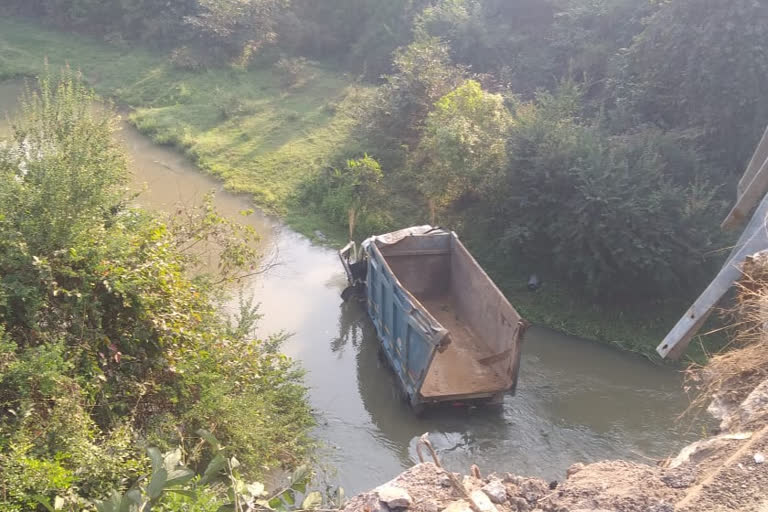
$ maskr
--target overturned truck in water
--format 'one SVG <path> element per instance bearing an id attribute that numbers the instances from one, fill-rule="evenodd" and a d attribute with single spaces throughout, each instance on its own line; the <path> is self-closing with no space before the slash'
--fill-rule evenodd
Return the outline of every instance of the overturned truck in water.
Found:
<path id="1" fill-rule="evenodd" d="M 396 375 L 403 394 L 414 409 L 420 411 L 427 404 L 448 403 L 459 404 L 500 403 L 506 393 L 514 393 L 519 373 L 522 340 L 527 324 L 478 264 L 453 232 L 429 226 L 419 226 L 369 238 L 362 243 L 359 252 L 353 241 L 339 252 L 350 283 L 344 298 L 356 292 L 366 298 L 368 312 L 377 332 L 381 351 Z"/>

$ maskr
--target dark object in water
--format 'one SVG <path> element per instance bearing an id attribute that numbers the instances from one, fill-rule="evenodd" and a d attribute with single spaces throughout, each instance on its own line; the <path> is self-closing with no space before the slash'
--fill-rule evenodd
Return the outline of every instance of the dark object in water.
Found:
<path id="1" fill-rule="evenodd" d="M 527 285 L 527 286 L 530 291 L 534 291 L 538 290 L 541 286 L 541 281 L 538 276 L 537 274 L 532 274 L 529 278 Z"/>

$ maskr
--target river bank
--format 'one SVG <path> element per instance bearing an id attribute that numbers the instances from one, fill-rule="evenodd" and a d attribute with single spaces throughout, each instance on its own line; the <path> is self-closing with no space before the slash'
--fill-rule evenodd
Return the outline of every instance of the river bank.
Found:
<path id="1" fill-rule="evenodd" d="M 129 153 L 133 189 L 142 192 L 136 200 L 147 209 L 172 213 L 181 205 L 196 205 L 209 190 L 216 190 L 216 206 L 222 213 L 250 224 L 261 236 L 265 251 L 276 251 L 281 265 L 243 284 L 244 295 L 261 303 L 259 332 L 265 336 L 281 331 L 291 333 L 282 351 L 301 363 L 318 425 L 313 434 L 323 447 L 316 461 L 326 480 L 353 493 L 369 488 L 411 466 L 416 459 L 415 442 L 424 431 L 429 431 L 446 467 L 456 471 L 478 462 L 484 469 L 556 478 L 575 462 L 619 458 L 641 461 L 648 457 L 662 459 L 698 437 L 699 428 L 674 420 L 689 404 L 679 375 L 671 369 L 650 364 L 646 359 L 610 347 L 537 327 L 529 330 L 525 341 L 518 392 L 496 410 L 438 410 L 419 419 L 397 398 L 392 374 L 377 356 L 377 338 L 364 310 L 359 305 L 342 303 L 339 295 L 347 284 L 335 250 L 316 243 L 258 211 L 244 218 L 238 213 L 252 205 L 247 197 L 223 190 L 222 183 L 199 172 L 189 160 L 170 147 L 158 146 L 124 120 L 117 135 Z M 0 111 L 12 109 L 23 83 L 0 83 Z"/>
<path id="2" fill-rule="evenodd" d="M 246 70 L 231 68 L 194 72 L 174 68 L 164 54 L 126 45 L 115 46 L 87 37 L 50 30 L 19 19 L 0 19 L 0 78 L 37 75 L 46 61 L 52 69 L 66 65 L 81 70 L 98 93 L 132 109 L 130 122 L 157 143 L 172 146 L 193 160 L 198 169 L 221 180 L 227 190 L 246 194 L 257 206 L 284 219 L 292 228 L 323 244 L 336 245 L 345 238 L 345 230 L 294 201 L 297 189 L 318 170 L 333 163 L 338 156 L 366 150 L 355 132 L 355 108 L 373 88 L 335 70 L 312 64 L 307 71 L 309 79 L 297 87 L 287 87 L 269 65 Z M 513 272 L 506 268 L 488 268 L 507 296 L 528 320 L 575 336 L 596 340 L 655 359 L 654 347 L 688 304 L 686 297 L 631 308 L 598 306 L 574 296 L 573 292 L 544 276 L 544 286 L 534 294 L 526 291 L 527 271 Z M 408 215 L 408 205 L 399 205 L 395 214 L 407 224 L 425 221 Z M 703 361 L 705 351 L 698 343 L 688 356 Z"/>

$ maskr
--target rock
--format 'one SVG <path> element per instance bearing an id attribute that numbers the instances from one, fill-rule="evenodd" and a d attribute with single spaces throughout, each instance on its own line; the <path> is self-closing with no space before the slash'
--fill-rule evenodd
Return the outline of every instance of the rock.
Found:
<path id="1" fill-rule="evenodd" d="M 513 497 L 509 499 L 509 503 L 511 506 L 511 510 L 517 512 L 530 512 L 530 507 L 528 503 L 524 498 L 517 497 Z"/>
<path id="2" fill-rule="evenodd" d="M 490 499 L 482 490 L 476 490 L 470 493 L 470 497 L 477 507 L 481 512 L 498 512 L 497 509 Z"/>
<path id="3" fill-rule="evenodd" d="M 408 492 L 401 488 L 391 485 L 386 485 L 376 489 L 376 493 L 381 501 L 386 504 L 390 508 L 406 508 L 410 507 L 412 500 Z"/>
<path id="4" fill-rule="evenodd" d="M 520 486 L 522 496 L 530 503 L 535 503 L 549 493 L 549 489 L 548 484 L 541 480 L 533 479 L 527 479 L 522 482 Z"/>
<path id="5" fill-rule="evenodd" d="M 566 472 L 566 478 L 568 478 L 572 477 L 572 476 L 585 468 L 585 464 L 581 463 L 575 463 L 568 468 Z"/>
<path id="6" fill-rule="evenodd" d="M 438 503 L 433 500 L 429 500 L 424 503 L 424 504 L 423 508 L 424 512 L 439 512 L 440 509 Z"/>
<path id="7" fill-rule="evenodd" d="M 752 391 L 740 405 L 738 409 L 739 419 L 742 425 L 746 425 L 758 420 L 768 414 L 768 378 Z"/>
<path id="8" fill-rule="evenodd" d="M 490 498 L 493 503 L 499 504 L 504 503 L 507 499 L 507 492 L 505 486 L 500 480 L 494 479 L 480 489 Z"/>
<path id="9" fill-rule="evenodd" d="M 446 475 L 444 474 L 439 477 L 438 482 L 441 487 L 448 488 L 452 486 L 452 484 L 451 479 Z"/>
<path id="10" fill-rule="evenodd" d="M 458 500 L 460 501 L 453 502 L 446 507 L 443 512 L 473 512 L 471 508 L 468 503 L 464 500 Z"/>
<path id="11" fill-rule="evenodd" d="M 764 455 L 762 453 L 758 452 L 754 454 L 754 460 L 756 464 L 762 464 L 764 463 L 766 459 Z"/>
<path id="12" fill-rule="evenodd" d="M 738 404 L 721 396 L 716 396 L 714 398 L 707 408 L 707 412 L 713 417 L 721 422 L 719 427 L 722 432 L 728 429 L 734 413 L 737 409 Z"/>
<path id="13" fill-rule="evenodd" d="M 735 433 L 733 434 L 725 434 L 696 442 L 683 448 L 677 457 L 670 461 L 668 467 L 673 469 L 689 462 L 696 463 L 714 454 L 735 442 L 750 439 L 753 433 Z"/>

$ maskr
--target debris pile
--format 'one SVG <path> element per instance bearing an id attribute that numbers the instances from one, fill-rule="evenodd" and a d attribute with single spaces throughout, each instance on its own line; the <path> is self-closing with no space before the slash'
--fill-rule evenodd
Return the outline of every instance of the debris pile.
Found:
<path id="1" fill-rule="evenodd" d="M 559 483 L 509 474 L 482 476 L 475 465 L 467 476 L 445 471 L 425 434 L 417 446 L 421 463 L 380 487 L 352 498 L 345 507 L 346 512 L 684 512 L 707 511 L 768 512 L 768 333 L 768 251 L 751 257 L 746 261 L 737 310 L 738 327 L 730 350 L 714 357 L 706 367 L 691 369 L 689 377 L 701 392 L 699 403 L 710 403 L 708 410 L 720 421 L 720 434 L 686 446 L 677 456 L 657 465 L 640 464 L 624 461 L 605 461 L 587 465 L 575 464 L 568 469 L 565 480 Z M 423 462 L 422 446 L 427 447 L 434 462 Z"/>

